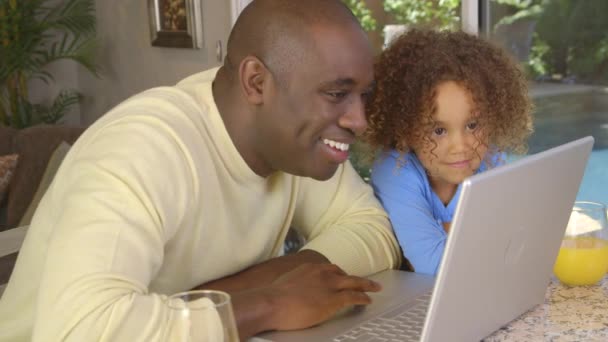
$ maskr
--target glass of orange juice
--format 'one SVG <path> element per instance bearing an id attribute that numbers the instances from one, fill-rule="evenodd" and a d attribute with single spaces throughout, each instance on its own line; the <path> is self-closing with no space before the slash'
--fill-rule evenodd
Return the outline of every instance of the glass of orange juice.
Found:
<path id="1" fill-rule="evenodd" d="M 607 206 L 601 203 L 577 201 L 573 208 L 554 268 L 554 275 L 563 283 L 571 286 L 582 285 L 592 285 L 597 283 L 608 273 L 608 229 Z"/>

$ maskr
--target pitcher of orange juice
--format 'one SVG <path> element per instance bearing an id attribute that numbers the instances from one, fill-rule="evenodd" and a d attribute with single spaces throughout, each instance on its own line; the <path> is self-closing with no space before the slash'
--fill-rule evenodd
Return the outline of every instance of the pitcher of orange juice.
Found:
<path id="1" fill-rule="evenodd" d="M 606 205 L 600 203 L 579 201 L 575 202 L 554 268 L 554 274 L 564 284 L 573 286 L 580 285 L 592 285 L 597 283 L 608 273 L 608 222 Z"/>

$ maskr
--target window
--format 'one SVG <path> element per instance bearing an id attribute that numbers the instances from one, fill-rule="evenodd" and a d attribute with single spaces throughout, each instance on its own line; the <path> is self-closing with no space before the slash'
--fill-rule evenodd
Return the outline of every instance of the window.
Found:
<path id="1" fill-rule="evenodd" d="M 594 136 L 595 143 L 577 199 L 608 203 L 608 15 L 608 1 L 602 0 L 479 0 L 480 33 L 502 44 L 522 65 L 530 81 L 530 92 L 536 106 L 534 117 L 536 130 L 529 142 L 529 152 L 534 153 L 588 135 Z"/>

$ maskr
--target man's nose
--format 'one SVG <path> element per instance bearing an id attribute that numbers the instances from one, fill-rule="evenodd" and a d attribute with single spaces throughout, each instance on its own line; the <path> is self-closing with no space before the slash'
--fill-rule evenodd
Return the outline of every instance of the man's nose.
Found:
<path id="1" fill-rule="evenodd" d="M 340 117 L 339 124 L 342 127 L 350 130 L 357 136 L 362 134 L 367 128 L 367 122 L 365 112 L 365 104 L 362 98 L 354 101 L 347 109 L 346 113 Z"/>

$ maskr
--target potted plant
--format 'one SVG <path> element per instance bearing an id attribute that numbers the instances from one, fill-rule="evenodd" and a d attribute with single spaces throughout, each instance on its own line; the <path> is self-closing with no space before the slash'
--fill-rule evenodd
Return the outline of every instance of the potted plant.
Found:
<path id="1" fill-rule="evenodd" d="M 30 102 L 28 86 L 31 80 L 38 79 L 49 85 L 54 81 L 53 76 L 45 67 L 54 61 L 68 59 L 80 64 L 98 77 L 98 68 L 94 61 L 96 47 L 95 30 L 94 0 L 63 0 L 59 1 L 39 0 L 0 0 L 0 124 L 17 128 L 23 128 L 39 123 L 58 123 L 70 107 L 79 102 L 80 94 L 75 91 L 64 89 L 52 100 L 50 105 Z"/>

